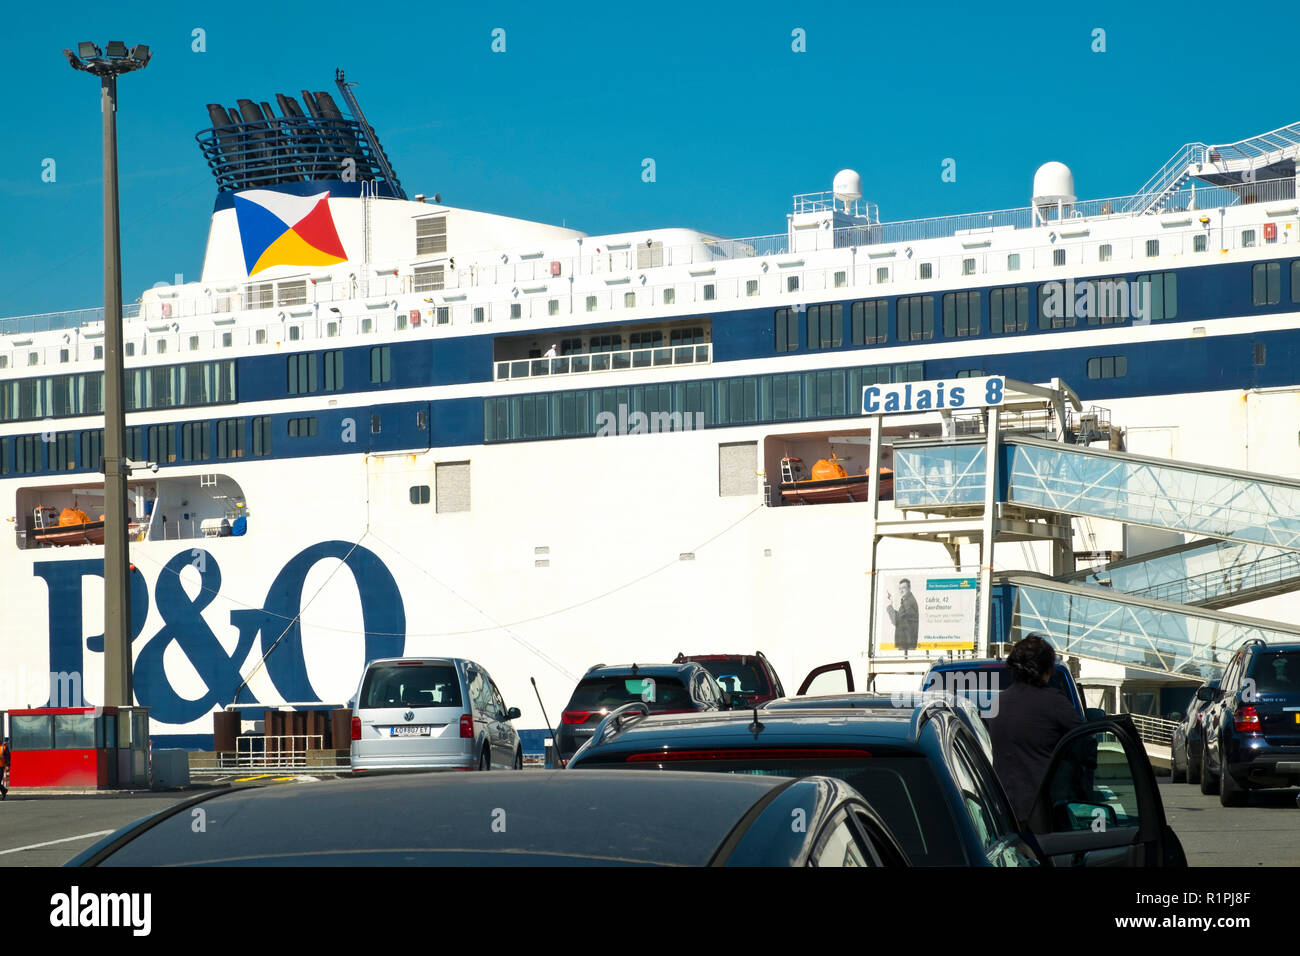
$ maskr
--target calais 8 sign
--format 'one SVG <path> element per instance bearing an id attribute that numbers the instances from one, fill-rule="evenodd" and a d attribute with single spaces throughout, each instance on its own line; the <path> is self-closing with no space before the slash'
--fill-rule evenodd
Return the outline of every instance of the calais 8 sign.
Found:
<path id="1" fill-rule="evenodd" d="M 869 385 L 863 388 L 862 414 L 884 414 L 963 409 L 1002 405 L 1005 398 L 1005 378 L 1000 376 L 940 381 Z"/>

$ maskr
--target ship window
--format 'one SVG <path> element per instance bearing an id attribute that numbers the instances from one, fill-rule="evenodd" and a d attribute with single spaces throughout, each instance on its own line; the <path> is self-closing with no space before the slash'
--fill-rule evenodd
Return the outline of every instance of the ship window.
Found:
<path id="1" fill-rule="evenodd" d="M 843 271 L 838 271 L 834 273 L 834 288 L 840 288 L 847 285 L 847 273 Z"/>
<path id="2" fill-rule="evenodd" d="M 272 308 L 274 300 L 274 283 L 269 283 L 248 285 L 247 289 L 248 309 Z"/>
<path id="3" fill-rule="evenodd" d="M 42 468 L 41 450 L 44 443 L 40 441 L 40 436 L 30 435 L 32 436 L 19 436 L 14 439 L 14 471 L 18 473 L 34 473 Z"/>
<path id="4" fill-rule="evenodd" d="M 663 332 L 660 330 L 636 332 L 629 334 L 629 347 L 633 349 L 644 348 L 657 347 L 661 345 L 663 340 Z"/>
<path id="5" fill-rule="evenodd" d="M 887 283 L 889 280 L 889 266 L 882 266 L 877 268 L 876 273 L 876 283 Z"/>
<path id="6" fill-rule="evenodd" d="M 124 347 L 125 349 L 125 356 L 130 357 L 135 355 L 135 342 L 126 342 Z"/>
<path id="7" fill-rule="evenodd" d="M 447 217 L 443 215 L 420 218 L 416 222 L 416 255 L 424 255 L 442 253 L 447 252 Z"/>
<path id="8" fill-rule="evenodd" d="M 788 308 L 776 309 L 774 314 L 775 338 L 775 351 L 780 352 L 787 352 L 796 351 L 798 347 L 799 316 L 797 312 Z"/>
<path id="9" fill-rule="evenodd" d="M 409 500 L 412 505 L 419 505 L 428 504 L 431 499 L 430 495 L 431 493 L 429 485 L 419 485 L 409 487 Z"/>
<path id="10" fill-rule="evenodd" d="M 156 341 L 156 352 L 160 354 L 167 352 L 167 340 L 161 338 Z"/>
<path id="11" fill-rule="evenodd" d="M 1055 249 L 1053 252 L 1053 266 L 1064 266 L 1066 263 L 1066 249 Z"/>
<path id="12" fill-rule="evenodd" d="M 800 287 L 799 282 L 799 277 L 796 275 L 787 276 L 787 291 L 790 292 L 798 291 Z"/>
<path id="13" fill-rule="evenodd" d="M 1256 233 L 1254 229 L 1250 229 L 1246 230 L 1243 230 L 1241 236 L 1243 248 L 1250 248 L 1256 246 Z"/>
<path id="14" fill-rule="evenodd" d="M 145 429 L 141 426 L 126 428 L 124 447 L 124 456 L 133 460 L 141 461 L 146 459 L 145 448 Z"/>
<path id="15" fill-rule="evenodd" d="M 1007 267 L 1008 271 L 1018 271 L 1020 268 L 1020 254 L 1014 253 L 1007 256 Z"/>
<path id="16" fill-rule="evenodd" d="M 978 378 L 984 376 L 984 369 L 973 368 L 969 369 L 958 370 L 956 373 L 956 378 Z"/>
<path id="17" fill-rule="evenodd" d="M 293 395 L 313 393 L 317 391 L 317 367 L 316 356 L 309 352 L 287 356 L 287 388 L 288 394 Z"/>
<path id="18" fill-rule="evenodd" d="M 759 295 L 759 282 L 755 279 L 746 280 L 746 295 L 751 297 Z"/>
<path id="19" fill-rule="evenodd" d="M 436 308 L 436 323 L 440 325 L 450 324 L 450 307 L 443 306 Z"/>
<path id="20" fill-rule="evenodd" d="M 510 319 L 518 319 L 522 317 L 522 303 L 510 303 Z"/>
<path id="21" fill-rule="evenodd" d="M 926 340 L 934 339 L 934 312 L 932 295 L 899 297 L 896 301 L 897 315 L 897 338 L 899 342 Z"/>
<path id="22" fill-rule="evenodd" d="M 663 267 L 663 242 L 646 241 L 646 243 L 637 245 L 636 268 L 641 269 Z"/>
<path id="23" fill-rule="evenodd" d="M 931 279 L 933 275 L 933 264 L 928 262 L 920 263 L 918 269 L 918 277 L 921 279 Z"/>
<path id="24" fill-rule="evenodd" d="M 252 419 L 250 423 L 252 438 L 253 455 L 258 456 L 267 456 L 271 454 L 272 448 L 271 420 L 269 416 L 259 416 Z"/>
<path id="25" fill-rule="evenodd" d="M 944 336 L 949 337 L 966 337 L 979 335 L 981 330 L 981 307 L 980 294 L 977 290 L 968 292 L 950 293 L 943 295 L 943 314 Z"/>
<path id="26" fill-rule="evenodd" d="M 380 346 L 371 348 L 370 353 L 370 381 L 375 384 L 389 382 L 391 378 L 391 346 Z"/>
<path id="27" fill-rule="evenodd" d="M 288 328 L 288 339 L 291 341 L 298 341 L 301 337 L 301 329 L 298 325 L 293 325 Z"/>
<path id="28" fill-rule="evenodd" d="M 1090 325 L 1098 325 L 1122 323 L 1128 319 L 1131 310 L 1129 285 L 1121 276 L 1082 281 L 1076 287 L 1076 293 L 1082 291 L 1082 299 L 1077 300 L 1077 309 L 1081 317 L 1086 317 Z M 1161 279 L 1159 297 L 1163 303 L 1163 279 Z"/>
<path id="29" fill-rule="evenodd" d="M 315 416 L 288 419 L 287 427 L 288 436 L 294 438 L 315 436 L 318 432 L 318 422 Z"/>
<path id="30" fill-rule="evenodd" d="M 807 340 L 809 349 L 839 348 L 842 344 L 842 304 L 809 306 L 807 310 Z"/>
<path id="31" fill-rule="evenodd" d="M 181 458 L 185 461 L 208 460 L 211 456 L 207 423 L 186 423 L 181 426 Z M 220 425 L 225 423 L 217 423 L 220 432 Z"/>
<path id="32" fill-rule="evenodd" d="M 716 286 L 712 283 L 703 284 L 703 299 L 706 301 L 712 301 L 716 299 Z M 794 289 L 798 289 L 797 281 L 797 277 L 792 277 L 795 281 Z"/>
<path id="33" fill-rule="evenodd" d="M 1291 261 L 1291 302 L 1300 302 L 1300 259 Z"/>
<path id="34" fill-rule="evenodd" d="M 559 312 L 559 299 L 548 299 L 548 315 L 557 315 Z"/>
<path id="35" fill-rule="evenodd" d="M 1159 239 L 1151 239 L 1146 242 L 1146 257 L 1155 257 L 1159 255 Z"/>
<path id="36" fill-rule="evenodd" d="M 408 318 L 406 313 L 400 313 L 396 315 L 395 323 L 395 327 L 397 331 L 405 330 L 408 325 Z"/>
<path id="37" fill-rule="evenodd" d="M 425 410 L 418 410 L 416 416 L 416 426 L 418 430 L 427 430 L 428 424 L 428 412 Z"/>
<path id="38" fill-rule="evenodd" d="M 97 345 L 93 347 L 92 356 L 94 360 L 103 360 L 103 345 Z M 7 365 L 7 358 L 5 358 L 2 365 L 0 367 Z"/>
<path id="39" fill-rule="evenodd" d="M 443 265 L 416 266 L 414 270 L 412 286 L 412 291 L 417 292 L 440 291 L 444 289 L 445 278 Z"/>
<path id="40" fill-rule="evenodd" d="M 223 347 L 230 347 L 233 343 L 233 334 L 230 332 L 223 332 L 221 338 L 221 343 Z"/>
<path id="41" fill-rule="evenodd" d="M 306 280 L 295 280 L 297 281 L 280 282 L 277 286 L 277 305 L 282 306 L 303 305 L 307 302 L 306 287 Z"/>
<path id="42" fill-rule="evenodd" d="M 344 385 L 344 366 L 343 362 L 344 354 L 342 350 L 334 350 L 323 353 L 322 357 L 324 368 L 324 391 L 337 391 L 342 389 Z"/>
<path id="43" fill-rule="evenodd" d="M 851 345 L 876 344 L 887 340 L 888 316 L 888 300 L 884 299 L 853 302 L 851 309 Z"/>
<path id="44" fill-rule="evenodd" d="M 1202 252 L 1207 251 L 1208 245 L 1208 237 L 1204 234 L 1198 234 L 1193 237 L 1193 252 Z"/>
<path id="45" fill-rule="evenodd" d="M 559 355 L 564 356 L 575 354 L 581 354 L 583 350 L 583 341 L 581 337 L 561 339 L 559 346 Z"/>
<path id="46" fill-rule="evenodd" d="M 1102 244 L 1098 250 L 1098 262 L 1107 262 L 1111 261 L 1112 255 L 1112 248 L 1111 244 Z"/>
<path id="47" fill-rule="evenodd" d="M 472 321 L 475 323 L 480 323 L 484 322 L 486 317 L 485 312 L 485 308 L 481 306 L 473 307 L 472 316 Z"/>
<path id="48" fill-rule="evenodd" d="M 103 472 L 103 452 L 104 434 L 102 429 L 84 431 L 80 432 L 80 464 L 82 468 L 87 468 Z M 125 457 L 133 457 L 129 455 Z"/>
<path id="49" fill-rule="evenodd" d="M 260 328 L 255 331 L 255 344 L 265 344 L 267 340 L 267 333 L 266 329 Z M 128 355 L 133 354 L 133 347 L 128 344 Z"/>
<path id="50" fill-rule="evenodd" d="M 629 291 L 624 294 L 624 308 L 634 308 L 636 304 L 636 293 Z"/>
<path id="51" fill-rule="evenodd" d="M 591 312 L 596 311 L 597 305 L 597 296 L 593 295 L 586 296 L 586 311 Z"/>
<path id="52" fill-rule="evenodd" d="M 1159 273 L 1145 274 L 1137 276 L 1137 301 L 1129 304 L 1133 314 L 1151 321 L 1155 321 L 1175 318 L 1177 313 L 1177 274 L 1171 271 Z M 1119 278 L 1114 282 L 1123 282 Z"/>
<path id="53" fill-rule="evenodd" d="M 962 275 L 974 275 L 976 271 L 976 258 L 963 258 Z"/>
<path id="54" fill-rule="evenodd" d="M 243 418 L 222 420 L 216 423 L 217 443 L 217 457 L 223 459 L 244 457 L 244 422 Z"/>
<path id="55" fill-rule="evenodd" d="M 1277 304 L 1280 300 L 1280 264 L 1276 262 L 1255 264 L 1252 269 L 1252 292 L 1253 304 L 1257 306 Z"/>
<path id="56" fill-rule="evenodd" d="M 622 349 L 622 335 L 602 335 L 590 337 L 590 351 L 593 353 L 598 353 L 618 351 Z"/>
<path id="57" fill-rule="evenodd" d="M 675 288 L 670 288 L 663 289 L 663 304 L 668 305 L 675 304 Z"/>
<path id="58" fill-rule="evenodd" d="M 367 317 L 362 319 L 360 323 L 360 330 L 363 334 L 372 332 L 373 328 L 373 319 Z"/>
<path id="59" fill-rule="evenodd" d="M 1110 379 L 1124 377 L 1127 373 L 1127 366 L 1126 357 L 1122 355 L 1095 357 L 1088 360 L 1087 365 L 1087 378 L 1092 379 Z"/>
<path id="60" fill-rule="evenodd" d="M 436 509 L 438 513 L 470 511 L 470 461 L 437 463 L 435 470 L 436 499 Z"/>
<path id="61" fill-rule="evenodd" d="M 326 328 L 326 337 L 336 337 L 339 333 L 339 323 L 332 321 L 327 323 Z"/>
<path id="62" fill-rule="evenodd" d="M 1050 329 L 1071 328 L 1075 326 L 1076 319 L 1073 313 L 1073 302 L 1067 302 L 1067 286 L 1060 281 L 1043 282 L 1038 287 L 1038 324 L 1040 329 Z"/>
<path id="63" fill-rule="evenodd" d="M 705 342 L 704 327 L 691 327 L 689 328 L 681 328 L 672 330 L 670 334 L 670 344 L 673 346 L 683 345 L 702 344 Z"/>
<path id="64" fill-rule="evenodd" d="M 50 445 L 50 456 L 49 469 L 54 470 L 72 470 L 76 467 L 75 454 L 76 445 L 75 438 L 75 433 L 63 432 L 54 436 L 55 440 Z"/>
<path id="65" fill-rule="evenodd" d="M 990 317 L 991 331 L 995 334 L 1013 333 L 1026 331 L 1029 323 L 1028 310 L 1028 286 L 1023 286 L 994 288 L 990 292 Z"/>
<path id="66" fill-rule="evenodd" d="M 69 362 L 69 349 L 60 349 L 59 356 L 59 360 L 60 364 Z"/>
<path id="67" fill-rule="evenodd" d="M 1255 366 L 1262 366 L 1266 364 L 1266 345 L 1262 343 L 1255 343 L 1253 350 L 1254 353 L 1253 360 Z"/>
<path id="68" fill-rule="evenodd" d="M 370 434 L 380 434 L 382 430 L 381 418 L 380 414 L 372 414 L 370 418 Z"/>

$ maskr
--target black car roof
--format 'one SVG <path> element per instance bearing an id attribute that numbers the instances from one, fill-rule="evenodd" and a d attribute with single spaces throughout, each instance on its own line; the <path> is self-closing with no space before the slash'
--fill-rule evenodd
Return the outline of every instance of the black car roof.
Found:
<path id="1" fill-rule="evenodd" d="M 742 818 L 768 795 L 793 783 L 789 778 L 622 770 L 576 774 L 565 771 L 457 775 L 428 773 L 311 784 L 251 787 L 226 791 L 201 801 L 212 832 L 194 832 L 187 803 L 167 817 L 148 819 L 98 865 L 123 866 L 192 865 L 248 865 L 270 862 L 294 865 L 401 864 L 546 864 L 570 861 L 650 865 L 702 865 L 708 862 Z"/>
<path id="2" fill-rule="evenodd" d="M 683 676 L 694 671 L 702 665 L 691 662 L 684 663 L 656 664 L 598 665 L 591 668 L 583 676 L 583 680 L 594 677 L 649 676 Z M 633 667 L 637 669 L 633 675 Z"/>

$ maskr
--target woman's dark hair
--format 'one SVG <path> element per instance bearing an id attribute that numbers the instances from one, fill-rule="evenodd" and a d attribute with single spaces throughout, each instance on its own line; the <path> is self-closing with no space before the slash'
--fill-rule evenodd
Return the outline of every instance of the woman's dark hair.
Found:
<path id="1" fill-rule="evenodd" d="M 1056 662 L 1056 652 L 1049 642 L 1037 634 L 1031 634 L 1014 644 L 1006 660 L 1014 681 L 1024 682 L 1034 686 L 1043 686 L 1052 673 Z"/>

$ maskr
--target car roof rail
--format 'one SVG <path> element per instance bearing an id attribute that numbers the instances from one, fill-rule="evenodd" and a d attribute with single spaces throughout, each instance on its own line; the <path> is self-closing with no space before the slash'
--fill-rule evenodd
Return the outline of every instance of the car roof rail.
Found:
<path id="1" fill-rule="evenodd" d="M 913 712 L 909 729 L 910 738 L 914 741 L 919 740 L 920 733 L 924 725 L 934 716 L 936 712 L 952 708 L 945 698 L 935 697 L 924 701 L 917 706 Z"/>
<path id="2" fill-rule="evenodd" d="M 592 746 L 598 746 L 609 732 L 621 729 L 621 722 L 625 719 L 634 717 L 643 718 L 649 715 L 649 707 L 645 701 L 637 700 L 625 704 L 610 712 L 597 727 L 587 745 Z"/>

